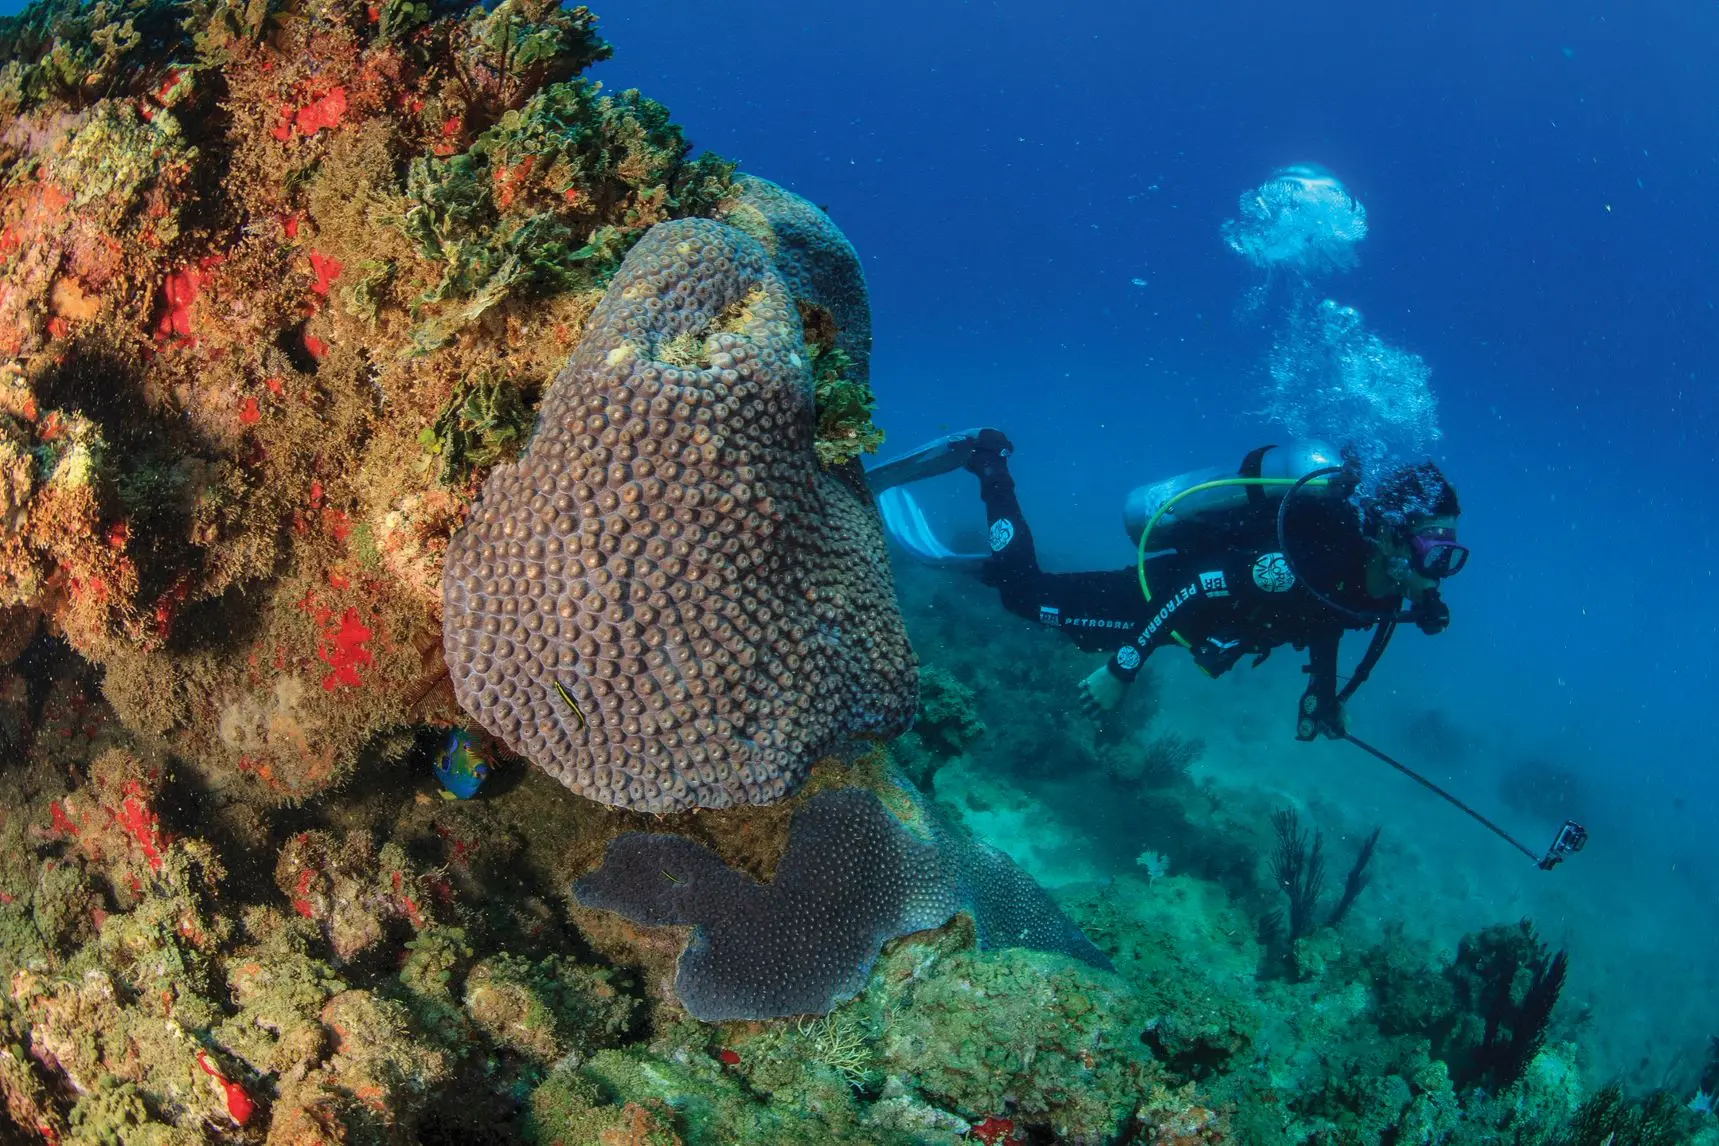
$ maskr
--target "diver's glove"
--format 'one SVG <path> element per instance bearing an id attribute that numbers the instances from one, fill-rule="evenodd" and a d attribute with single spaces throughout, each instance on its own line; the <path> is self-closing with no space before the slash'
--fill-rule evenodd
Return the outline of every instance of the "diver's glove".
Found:
<path id="1" fill-rule="evenodd" d="M 1209 636 L 1189 648 L 1196 665 L 1209 676 L 1215 678 L 1222 675 L 1235 665 L 1246 652 L 1239 640 L 1225 641 L 1215 636 Z"/>
<path id="2" fill-rule="evenodd" d="M 1412 611 L 1412 618 L 1424 634 L 1433 635 L 1443 632 L 1450 624 L 1450 610 L 1435 588 L 1427 592 L 1416 604 Z"/>
<path id="3" fill-rule="evenodd" d="M 1113 672 L 1110 665 L 1106 663 L 1080 682 L 1079 689 L 1081 710 L 1089 718 L 1098 719 L 1116 708 L 1125 693 L 1127 683 Z"/>
<path id="4" fill-rule="evenodd" d="M 1312 686 L 1304 693 L 1299 705 L 1296 739 L 1304 742 L 1313 741 L 1322 735 L 1330 739 L 1344 739 L 1348 733 L 1347 719 L 1344 707 L 1337 698 L 1317 686 Z"/>
<path id="5" fill-rule="evenodd" d="M 1014 448 L 1009 438 L 1000 431 L 990 428 L 981 428 L 964 436 L 960 442 L 954 443 L 952 448 L 967 453 L 962 467 L 983 479 L 1006 470 L 1003 459 L 1013 452 Z"/>

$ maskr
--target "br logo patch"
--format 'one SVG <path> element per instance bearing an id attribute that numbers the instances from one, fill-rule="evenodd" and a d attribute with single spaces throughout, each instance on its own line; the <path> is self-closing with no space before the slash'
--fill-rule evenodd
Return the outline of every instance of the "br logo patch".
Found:
<path id="1" fill-rule="evenodd" d="M 1281 551 L 1262 554 L 1254 563 L 1252 569 L 1252 578 L 1257 587 L 1265 592 L 1272 593 L 1286 592 L 1294 586 L 1296 579 Z"/>

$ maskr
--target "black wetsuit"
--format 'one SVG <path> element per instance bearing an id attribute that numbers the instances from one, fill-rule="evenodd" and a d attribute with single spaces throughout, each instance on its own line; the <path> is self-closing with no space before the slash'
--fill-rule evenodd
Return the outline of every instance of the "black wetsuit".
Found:
<path id="1" fill-rule="evenodd" d="M 1334 711 L 1337 693 L 1338 647 L 1344 630 L 1370 628 L 1377 618 L 1398 615 L 1402 598 L 1375 598 L 1367 594 L 1365 570 L 1373 547 L 1362 534 L 1358 513 L 1347 499 L 1311 495 L 1294 500 L 1286 517 L 1284 535 L 1292 547 L 1293 574 L 1278 542 L 1277 500 L 1263 497 L 1204 529 L 1184 548 L 1148 553 L 1145 572 L 1152 600 L 1146 601 L 1135 566 L 1112 572 L 1049 574 L 1042 571 L 1005 462 L 996 452 L 977 453 L 966 467 L 977 474 L 989 524 L 992 553 L 980 575 L 998 589 L 1008 611 L 1065 631 L 1082 651 L 1112 650 L 1108 670 L 1122 681 L 1133 681 L 1150 652 L 1170 642 L 1183 644 L 1206 673 L 1218 677 L 1245 656 L 1261 657 L 1285 643 L 1309 651 L 1311 713 L 1321 719 Z M 1415 608 L 1426 629 L 1444 609 L 1434 591 Z M 1361 617 L 1334 609 L 1296 583 L 1297 575 L 1312 582 L 1327 598 Z"/>

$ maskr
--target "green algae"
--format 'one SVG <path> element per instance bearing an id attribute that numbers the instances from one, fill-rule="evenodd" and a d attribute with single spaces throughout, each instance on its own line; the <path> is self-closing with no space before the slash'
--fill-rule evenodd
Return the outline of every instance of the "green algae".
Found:
<path id="1" fill-rule="evenodd" d="M 925 666 L 920 669 L 920 710 L 914 726 L 928 749 L 942 756 L 951 757 L 961 754 L 987 730 L 976 709 L 974 692 L 957 678 L 937 666 Z"/>
<path id="2" fill-rule="evenodd" d="M 511 378 L 481 370 L 475 377 L 465 380 L 441 409 L 434 424 L 420 432 L 419 443 L 426 453 L 426 462 L 435 464 L 438 479 L 444 486 L 461 486 L 474 471 L 517 456 L 535 424 L 535 408 L 524 388 Z"/>
<path id="3" fill-rule="evenodd" d="M 195 162 L 197 150 L 185 142 L 174 115 L 162 108 L 145 120 L 132 105 L 109 100 L 98 104 L 43 165 L 42 176 L 68 192 L 72 202 L 86 218 L 104 228 L 116 227 L 138 208 L 143 194 L 170 166 Z M 171 218 L 161 219 L 154 231 L 161 241 L 171 241 L 175 234 Z"/>
<path id="4" fill-rule="evenodd" d="M 526 1141 L 539 1144 L 626 1142 L 642 1146 L 680 1146 L 681 1140 L 672 1128 L 679 1120 L 663 1101 L 617 1105 L 606 1100 L 598 1083 L 570 1065 L 554 1070 L 532 1093 L 524 1126 Z"/>
<path id="5" fill-rule="evenodd" d="M 720 1029 L 689 1021 L 668 1027 L 649 1042 L 599 1052 L 575 1071 L 555 1071 L 532 1102 L 546 1142 L 554 1138 L 550 1125 L 611 1125 L 626 1103 L 660 1103 L 674 1115 L 673 1127 L 690 1146 L 731 1142 L 894 1144 L 952 1142 L 986 1117 L 1012 1110 L 1020 1122 L 1049 1127 L 1064 1140 L 1102 1142 L 1124 1127 L 1143 1084 L 1156 1075 L 1138 1035 L 1147 1020 L 1122 982 L 1077 962 L 1017 949 L 982 954 L 972 950 L 971 926 L 955 925 L 927 941 L 906 941 L 885 952 L 866 994 L 825 1017 L 768 1024 L 731 1024 Z"/>
<path id="6" fill-rule="evenodd" d="M 1150 1058 L 1140 1039 L 1149 1018 L 1140 998 L 1120 980 L 1069 959 L 1013 948 L 994 952 L 959 951 L 945 957 L 917 982 L 910 978 L 897 999 L 883 1004 L 890 1009 L 880 1048 L 883 1070 L 913 1080 L 926 1097 L 975 1121 L 1011 1110 L 1030 1123 L 1049 1126 L 1059 1137 L 1101 1141 L 1119 1130 L 1151 1075 Z"/>
<path id="7" fill-rule="evenodd" d="M 502 105 L 511 107 L 528 94 L 544 86 L 562 83 L 595 63 L 612 57 L 612 49 L 596 32 L 597 19 L 585 6 L 565 7 L 556 0 L 502 0 L 489 9 L 475 8 L 466 17 L 467 44 L 462 61 L 468 74 L 480 82 L 488 81 Z M 420 0 L 398 0 L 391 21 L 383 23 L 383 35 L 394 36 L 410 30 L 412 22 L 429 18 L 429 7 Z"/>
<path id="8" fill-rule="evenodd" d="M 253 44 L 261 38 L 275 20 L 288 6 L 287 0 L 190 0 L 181 26 L 191 31 L 198 56 L 212 65 L 227 63 L 235 49 Z"/>
<path id="9" fill-rule="evenodd" d="M 18 16 L 0 18 L 0 115 L 9 118 L 52 99 L 77 107 L 130 88 L 165 55 L 189 45 L 189 38 L 181 31 L 177 6 L 157 0 L 54 0 L 33 4 Z"/>
<path id="10" fill-rule="evenodd" d="M 631 90 L 610 96 L 583 79 L 554 84 L 503 115 L 463 152 L 450 157 L 418 156 L 411 161 L 404 191 L 380 216 L 407 239 L 420 259 L 441 269 L 412 305 L 425 319 L 413 336 L 421 353 L 442 345 L 505 298 L 600 290 L 635 241 L 656 221 L 710 212 L 725 192 L 734 166 L 709 155 L 687 162 L 691 148 L 663 106 Z"/>
<path id="11" fill-rule="evenodd" d="M 111 1078 L 100 1079 L 95 1092 L 81 1099 L 70 1112 L 71 1133 L 67 1141 L 82 1146 L 197 1146 L 207 1140 L 199 1129 L 165 1125 L 151 1108 L 143 1092 L 133 1083 Z"/>
<path id="12" fill-rule="evenodd" d="M 94 937 L 97 912 L 103 901 L 81 862 L 74 857 L 61 860 L 49 860 L 42 864 L 40 877 L 31 900 L 33 922 L 44 946 L 57 951 L 72 950 Z"/>
<path id="13" fill-rule="evenodd" d="M 404 943 L 407 955 L 397 975 L 404 999 L 413 1011 L 419 1025 L 443 1043 L 455 1043 L 468 1037 L 470 1026 L 456 993 L 459 981 L 467 974 L 475 954 L 463 928 L 432 925 Z"/>
<path id="14" fill-rule="evenodd" d="M 814 344 L 809 347 L 811 355 L 810 373 L 812 378 L 817 419 L 815 446 L 820 461 L 827 467 L 843 465 L 878 450 L 884 442 L 884 433 L 873 421 L 876 399 L 869 382 L 854 376 L 855 364 L 851 356 L 837 346 Z"/>
<path id="15" fill-rule="evenodd" d="M 635 1049 L 602 1051 L 584 1069 L 605 1095 L 626 1102 L 655 1101 L 674 1111 L 673 1127 L 688 1146 L 712 1146 L 739 1141 L 783 1143 L 859 1143 L 869 1141 L 852 1091 L 841 1078 L 809 1068 L 775 1080 L 769 1068 L 776 1060 L 761 1060 L 763 1087 L 753 1090 L 745 1045 L 736 1052 L 741 1060 L 731 1070 L 704 1044 L 706 1039 L 697 1032 L 678 1048 L 666 1043 L 658 1054 L 642 1053 Z M 896 1146 L 883 1139 L 877 1146 Z"/>
<path id="16" fill-rule="evenodd" d="M 938 768 L 965 753 L 987 730 L 974 705 L 974 692 L 946 669 L 933 665 L 919 668 L 919 708 L 912 728 L 891 744 L 890 753 L 894 761 L 915 785 L 924 790 L 933 789 Z"/>
<path id="17" fill-rule="evenodd" d="M 235 950 L 223 959 L 224 981 L 234 1012 L 217 1023 L 211 1031 L 217 1043 L 260 1074 L 282 1073 L 318 1057 L 327 1037 L 319 1017 L 326 1002 L 349 987 L 326 962 L 311 953 L 318 938 L 309 922 L 262 909 L 247 911 L 245 930 L 261 938 Z"/>

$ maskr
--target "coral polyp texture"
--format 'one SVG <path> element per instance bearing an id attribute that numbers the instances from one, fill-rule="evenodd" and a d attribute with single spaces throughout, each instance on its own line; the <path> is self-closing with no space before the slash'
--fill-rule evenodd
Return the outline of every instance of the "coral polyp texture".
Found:
<path id="1" fill-rule="evenodd" d="M 883 441 L 883 433 L 873 422 L 875 396 L 870 385 L 871 324 L 868 295 L 862 267 L 853 246 L 825 212 L 803 198 L 755 175 L 735 174 L 731 194 L 718 206 L 719 219 L 759 239 L 788 283 L 799 306 L 808 354 L 817 415 L 815 451 L 827 467 L 852 463 L 863 453 L 875 453 Z"/>
<path id="2" fill-rule="evenodd" d="M 972 914 L 981 948 L 1024 947 L 1066 954 L 1108 970 L 1109 961 L 1014 862 L 942 818 L 899 776 L 885 794 L 909 812 L 904 822 L 869 788 L 836 788 L 817 792 L 794 814 L 785 851 L 770 881 L 762 884 L 729 866 L 717 853 L 683 836 L 630 831 L 611 842 L 601 868 L 576 882 L 575 896 L 583 907 L 613 911 L 643 926 L 693 926 L 695 930 L 676 966 L 675 992 L 686 1011 L 705 1022 L 823 1013 L 862 989 L 885 941 L 940 926 L 961 910 Z"/>
<path id="3" fill-rule="evenodd" d="M 869 301 L 863 272 L 855 249 L 826 213 L 803 198 L 755 175 L 736 174 L 732 193 L 719 207 L 718 218 L 760 240 L 796 298 L 813 313 L 809 340 L 830 340 L 854 362 L 853 379 L 868 384 L 871 332 Z M 834 329 L 819 329 L 825 322 L 821 310 Z"/>
<path id="4" fill-rule="evenodd" d="M 892 736 L 907 727 L 916 705 L 916 663 L 901 623 L 877 515 L 849 469 L 826 469 L 818 459 L 808 357 L 796 296 L 758 240 L 708 219 L 657 224 L 629 253 L 593 314 L 578 350 L 543 399 L 536 432 L 520 461 L 495 467 L 448 553 L 444 584 L 444 651 L 457 698 L 488 730 L 582 796 L 651 813 L 774 802 L 795 789 L 816 759 L 856 736 Z"/>

